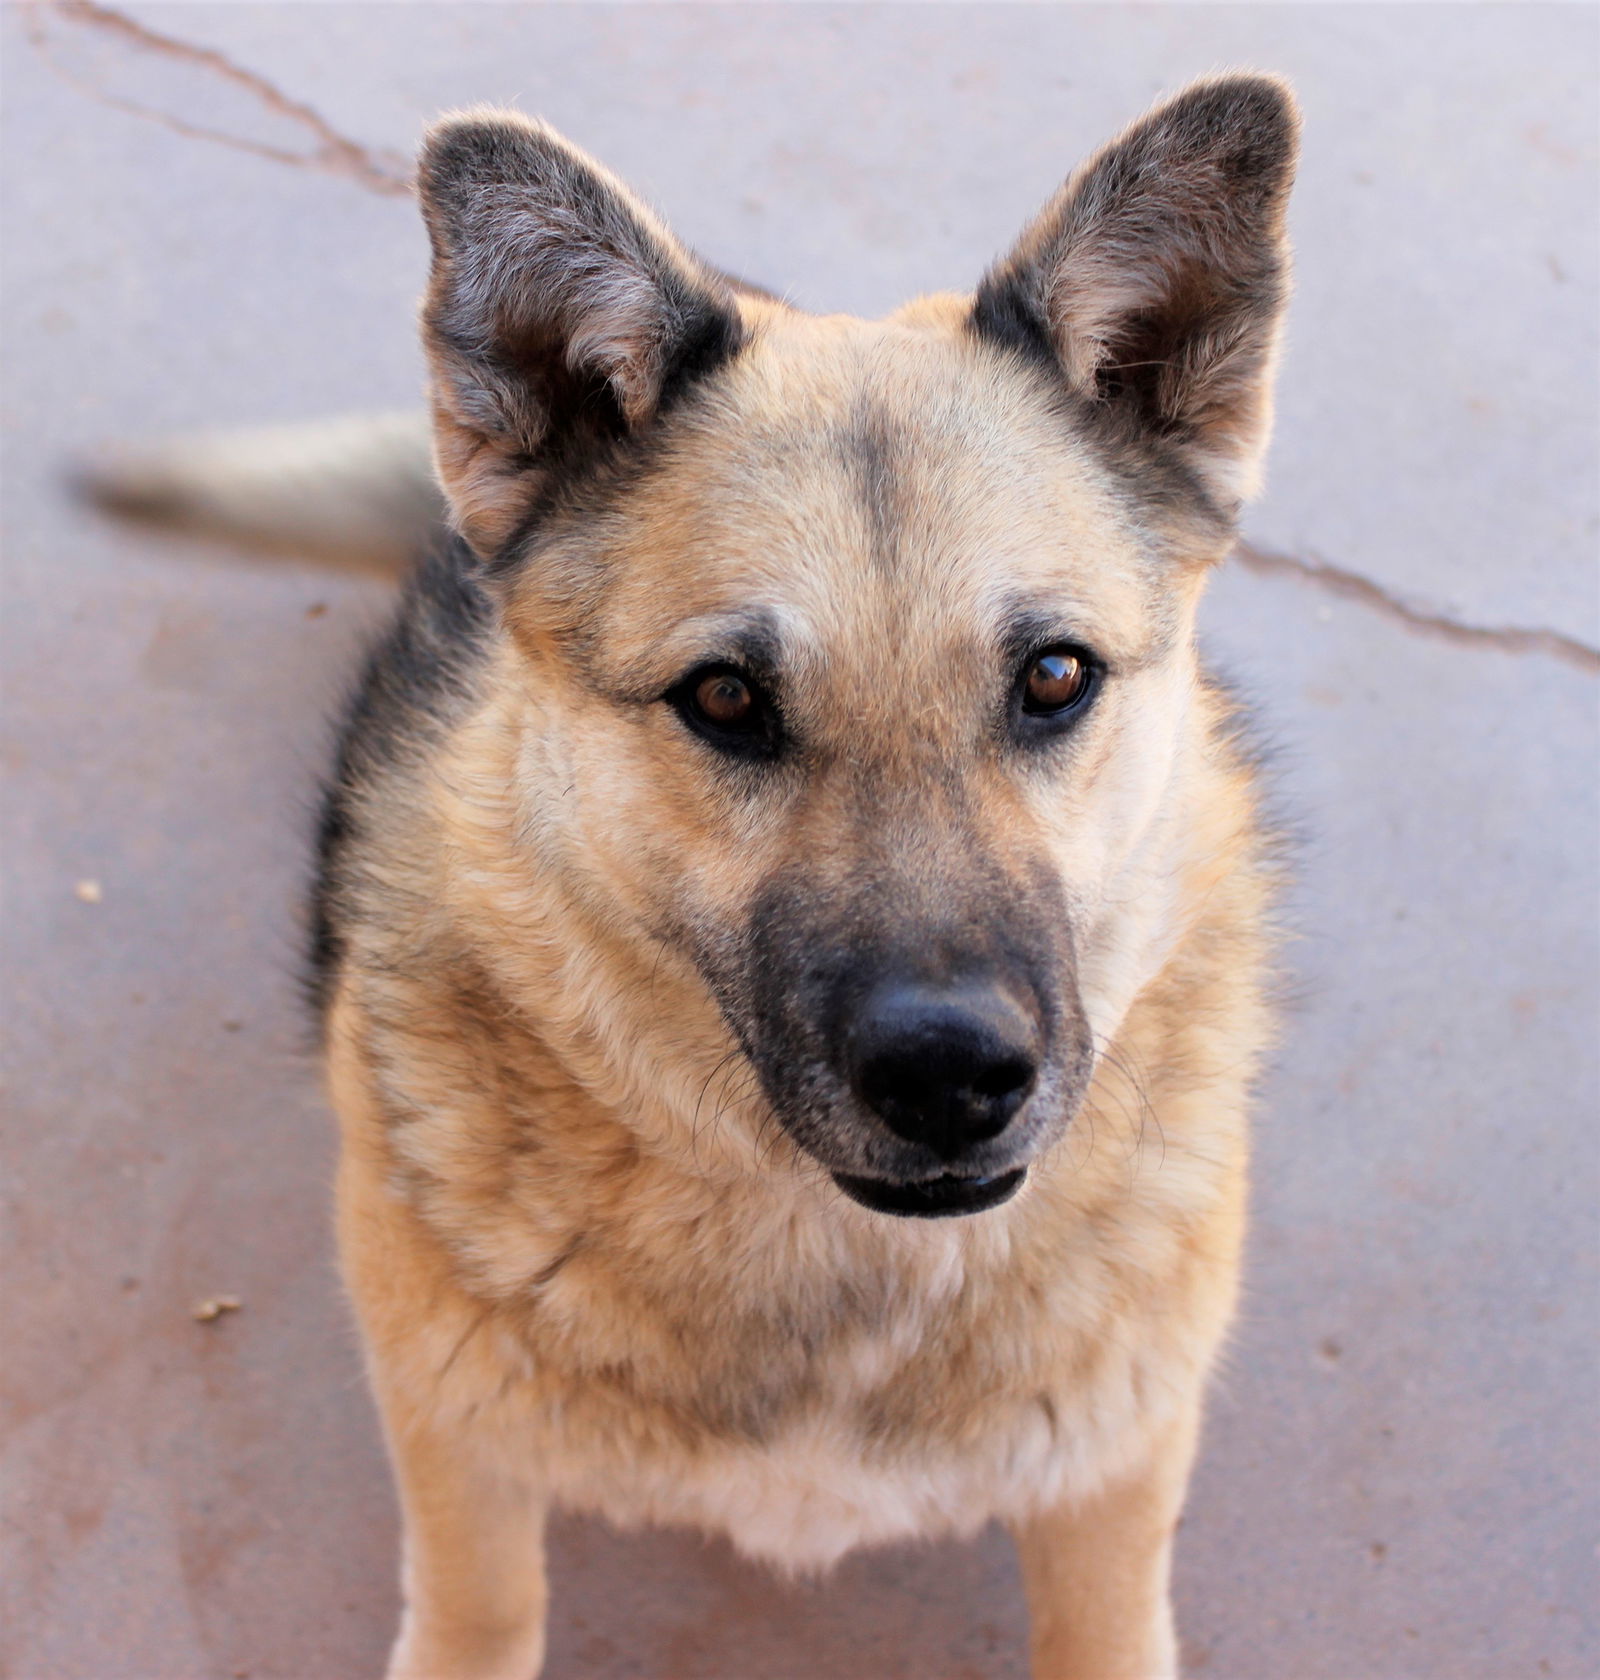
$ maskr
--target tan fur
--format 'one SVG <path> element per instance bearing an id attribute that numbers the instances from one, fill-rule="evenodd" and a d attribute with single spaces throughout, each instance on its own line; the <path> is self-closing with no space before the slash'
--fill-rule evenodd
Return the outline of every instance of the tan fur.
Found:
<path id="1" fill-rule="evenodd" d="M 813 318 L 741 295 L 744 347 L 603 510 L 558 524 L 500 590 L 491 650 L 456 709 L 404 765 L 355 791 L 362 852 L 348 879 L 327 1028 L 332 1087 L 343 1130 L 339 1238 L 405 1507 L 407 1612 L 391 1676 L 530 1680 L 542 1649 L 541 1521 L 550 1503 L 721 1530 L 784 1569 L 823 1567 L 856 1544 L 1012 1524 L 1033 1608 L 1038 1680 L 1129 1680 L 1175 1670 L 1166 1572 L 1206 1378 L 1233 1308 L 1245 1202 L 1247 1095 L 1271 1027 L 1263 993 L 1272 875 L 1228 705 L 1197 666 L 1192 630 L 1205 564 L 1223 553 L 1227 531 L 1167 498 L 1142 502 L 1041 396 L 1041 371 L 966 329 L 970 299 L 925 298 L 882 323 Z M 878 880 L 918 901 L 961 903 L 973 879 L 1055 881 L 1075 932 L 1075 978 L 1097 1052 L 1088 1098 L 1006 1205 L 964 1219 L 896 1220 L 851 1202 L 779 1124 L 679 932 L 737 926 L 766 880 L 801 859 L 823 898 Z M 784 627 L 808 769 L 757 800 L 730 791 L 657 695 L 754 601 Z M 994 753 L 970 697 L 990 681 L 997 616 L 1016 597 L 1049 602 L 1111 663 L 1114 679 L 1053 767 L 1022 770 Z M 484 418 L 461 364 L 441 372 L 439 460 L 460 521 L 484 553 L 512 530 L 533 440 L 510 444 Z M 650 408 L 656 346 L 621 366 L 584 304 L 580 358 L 598 356 L 632 426 Z M 1253 473 L 1265 397 L 1252 386 L 1225 454 Z M 627 293 L 627 321 L 649 318 L 648 294 Z"/>

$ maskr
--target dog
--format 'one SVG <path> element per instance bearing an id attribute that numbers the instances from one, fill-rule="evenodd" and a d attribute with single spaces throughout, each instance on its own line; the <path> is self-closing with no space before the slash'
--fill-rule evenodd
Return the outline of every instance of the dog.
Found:
<path id="1" fill-rule="evenodd" d="M 1145 1680 L 1177 1671 L 1168 1572 L 1206 1384 L 1234 1306 L 1245 1205 L 1249 1092 L 1269 1041 L 1276 857 L 1234 708 L 1196 658 L 1195 607 L 1260 473 L 1287 282 L 1286 216 L 1299 118 L 1281 81 L 1247 73 L 1197 82 L 1144 116 L 1074 174 L 971 295 L 931 295 L 878 322 L 808 315 L 699 261 L 618 180 L 543 124 L 488 109 L 445 118 L 427 135 L 418 178 L 433 264 L 421 325 L 431 373 L 431 447 L 447 515 L 349 709 L 322 819 L 313 918 L 314 985 L 341 1134 L 338 1239 L 402 1503 L 404 1610 L 390 1680 L 531 1680 L 544 1653 L 543 1517 L 552 1505 L 717 1531 L 786 1571 L 822 1569 L 857 1545 L 1009 1524 L 1021 1554 L 1037 1680 Z M 429 526 L 423 445 L 403 426 L 344 485 Z M 305 538 L 306 519 L 249 499 L 237 492 L 212 521 Z M 143 510 L 204 525 L 203 497 L 145 485 Z M 357 517 L 333 546 L 384 546 Z"/>

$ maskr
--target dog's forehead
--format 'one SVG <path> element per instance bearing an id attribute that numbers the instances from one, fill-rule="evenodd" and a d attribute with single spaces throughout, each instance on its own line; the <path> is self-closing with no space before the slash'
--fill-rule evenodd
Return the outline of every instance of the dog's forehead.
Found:
<path id="1" fill-rule="evenodd" d="M 734 367 L 684 416 L 661 463 L 613 510 L 601 612 L 606 640 L 659 647 L 666 663 L 708 623 L 741 616 L 760 620 L 838 660 L 852 646 L 868 652 L 896 627 L 914 627 L 923 645 L 990 645 L 1020 619 L 1052 620 L 1114 658 L 1132 662 L 1148 654 L 1158 620 L 1163 571 L 1148 555 L 1110 472 L 1072 431 L 1068 414 L 1037 374 L 935 317 L 872 323 L 847 318 L 781 317 L 764 323 Z"/>

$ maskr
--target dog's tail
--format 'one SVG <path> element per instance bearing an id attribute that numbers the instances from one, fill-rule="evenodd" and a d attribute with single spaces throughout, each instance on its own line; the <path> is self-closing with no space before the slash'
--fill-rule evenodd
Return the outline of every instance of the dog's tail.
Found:
<path id="1" fill-rule="evenodd" d="M 249 550 L 297 558 L 313 563 L 398 576 L 439 541 L 445 530 L 445 504 L 433 472 L 427 417 L 419 411 L 343 418 L 260 429 L 215 432 L 167 440 L 144 449 L 124 449 L 81 467 L 72 477 L 78 491 L 105 512 L 152 527 L 232 543 Z"/>

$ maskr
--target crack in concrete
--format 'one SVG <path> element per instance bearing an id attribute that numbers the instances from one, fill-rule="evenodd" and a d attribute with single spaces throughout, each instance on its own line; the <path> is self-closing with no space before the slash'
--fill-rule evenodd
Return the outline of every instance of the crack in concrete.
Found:
<path id="1" fill-rule="evenodd" d="M 183 136 L 210 140 L 272 161 L 345 177 L 372 191 L 388 196 L 406 196 L 413 190 L 408 162 L 394 153 L 368 148 L 341 135 L 311 106 L 289 97 L 264 77 L 237 64 L 221 52 L 166 35 L 97 0 L 53 0 L 49 6 L 29 6 L 26 25 L 31 44 L 58 75 L 102 104 L 159 124 Z M 188 122 L 174 113 L 121 97 L 64 65 L 55 54 L 44 20 L 47 13 L 77 25 L 109 33 L 132 46 L 198 67 L 245 91 L 273 114 L 308 130 L 316 143 L 314 151 L 300 152 Z"/>
<path id="2" fill-rule="evenodd" d="M 29 38 L 55 70 L 75 86 L 106 105 L 161 124 L 184 136 L 211 140 L 274 161 L 342 176 L 384 196 L 406 196 L 413 192 L 413 179 L 406 160 L 393 153 L 368 148 L 341 135 L 311 106 L 289 97 L 264 77 L 233 62 L 222 53 L 161 33 L 98 0 L 50 0 L 49 11 L 79 25 L 111 33 L 140 49 L 159 53 L 217 74 L 255 97 L 267 110 L 309 130 L 318 143 L 314 152 L 300 153 L 190 123 L 171 113 L 121 98 L 58 63 L 40 19 L 44 6 L 29 7 Z M 1233 555 L 1245 569 L 1257 575 L 1294 578 L 1376 612 L 1411 631 L 1460 646 L 1489 647 L 1505 653 L 1549 656 L 1590 674 L 1600 673 L 1600 648 L 1553 629 L 1474 625 L 1404 599 L 1365 575 L 1320 559 L 1303 559 L 1239 543 Z"/>
<path id="3" fill-rule="evenodd" d="M 1590 674 L 1600 673 L 1600 648 L 1549 628 L 1474 625 L 1419 605 L 1393 593 L 1365 575 L 1319 559 L 1303 559 L 1239 543 L 1233 557 L 1247 570 L 1257 575 L 1293 578 L 1357 603 L 1402 625 L 1406 629 L 1460 646 L 1489 647 L 1506 653 L 1540 655 L 1560 660 Z"/>

